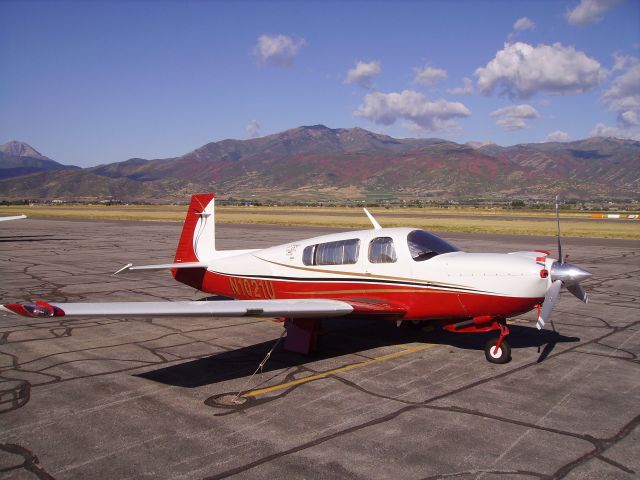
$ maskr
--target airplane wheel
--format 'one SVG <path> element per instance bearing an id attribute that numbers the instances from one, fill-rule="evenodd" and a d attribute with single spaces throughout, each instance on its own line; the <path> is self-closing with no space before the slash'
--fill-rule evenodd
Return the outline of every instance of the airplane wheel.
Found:
<path id="1" fill-rule="evenodd" d="M 494 347 L 496 346 L 498 341 L 498 336 L 487 341 L 485 348 L 485 354 L 486 358 L 490 363 L 501 364 L 507 363 L 510 359 L 511 351 L 510 347 L 506 340 L 503 340 L 497 352 L 496 352 Z"/>

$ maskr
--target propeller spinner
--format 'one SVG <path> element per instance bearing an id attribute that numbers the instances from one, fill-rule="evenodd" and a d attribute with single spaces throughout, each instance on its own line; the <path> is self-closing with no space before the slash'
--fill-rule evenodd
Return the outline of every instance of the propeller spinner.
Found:
<path id="1" fill-rule="evenodd" d="M 537 327 L 539 330 L 543 328 L 560 296 L 561 287 L 565 285 L 566 289 L 584 303 L 588 303 L 588 294 L 580 284 L 583 281 L 591 277 L 591 273 L 584 269 L 565 261 L 562 255 L 562 250 L 560 233 L 559 210 L 558 196 L 556 196 L 556 203 L 557 235 L 559 260 L 553 263 L 550 270 L 550 278 L 552 282 L 546 293 L 542 308 L 537 321 Z"/>

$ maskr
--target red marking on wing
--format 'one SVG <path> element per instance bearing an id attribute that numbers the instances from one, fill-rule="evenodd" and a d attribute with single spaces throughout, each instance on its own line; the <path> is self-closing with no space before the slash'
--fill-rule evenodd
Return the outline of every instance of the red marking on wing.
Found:
<path id="1" fill-rule="evenodd" d="M 37 301 L 33 303 L 24 303 L 4 304 L 3 306 L 9 310 L 19 315 L 34 318 L 40 318 L 64 316 L 65 312 L 60 308 L 52 305 L 44 301 Z"/>

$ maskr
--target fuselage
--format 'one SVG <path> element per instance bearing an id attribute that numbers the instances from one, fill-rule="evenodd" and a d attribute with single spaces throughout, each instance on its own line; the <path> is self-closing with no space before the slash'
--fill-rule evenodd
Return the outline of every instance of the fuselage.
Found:
<path id="1" fill-rule="evenodd" d="M 348 300 L 356 302 L 382 302 L 396 306 L 404 311 L 403 319 L 461 319 L 488 316 L 505 318 L 528 311 L 541 303 L 550 284 L 546 272 L 554 260 L 546 258 L 546 253 L 520 252 L 507 254 L 463 252 L 436 236 L 424 231 L 410 228 L 382 228 L 327 235 L 258 250 L 219 251 L 211 258 L 208 269 L 174 270 L 175 279 L 203 291 L 238 299 L 279 299 L 324 298 Z"/>

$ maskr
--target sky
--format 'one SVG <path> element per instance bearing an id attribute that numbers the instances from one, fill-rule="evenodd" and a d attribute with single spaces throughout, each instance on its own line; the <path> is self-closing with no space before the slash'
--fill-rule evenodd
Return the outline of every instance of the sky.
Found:
<path id="1" fill-rule="evenodd" d="M 331 128 L 359 127 L 397 137 L 437 137 L 459 142 L 494 142 L 505 146 L 520 143 L 575 140 L 599 135 L 640 140 L 640 0 L 500 1 L 226 1 L 0 1 L 0 144 L 19 139 L 56 161 L 85 167 L 135 158 L 166 158 L 182 155 L 205 144 L 229 138 L 244 139 L 271 134 L 304 125 L 323 124 Z"/>

